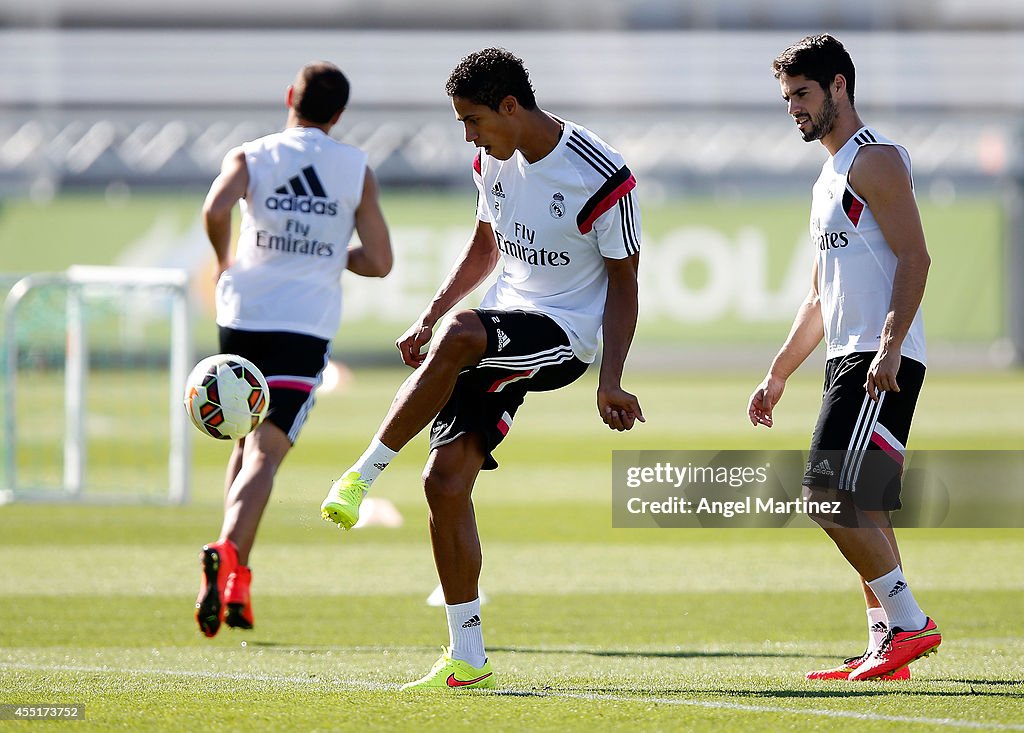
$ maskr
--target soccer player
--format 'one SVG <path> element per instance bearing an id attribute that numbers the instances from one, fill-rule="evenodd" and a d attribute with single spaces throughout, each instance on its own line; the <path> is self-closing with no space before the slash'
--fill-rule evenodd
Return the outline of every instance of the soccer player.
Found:
<path id="1" fill-rule="evenodd" d="M 644 419 L 637 398 L 621 387 L 622 370 L 636 325 L 640 219 L 634 179 L 619 153 L 587 129 L 538 108 L 529 76 L 521 60 L 503 49 L 489 48 L 466 56 L 451 73 L 446 89 L 467 141 L 479 148 L 472 162 L 478 197 L 475 232 L 425 311 L 396 343 L 406 364 L 415 369 L 399 390 L 376 435 L 363 455 L 335 482 L 322 505 L 322 516 L 348 529 L 357 521 L 360 502 L 380 473 L 415 435 L 430 422 L 430 451 L 423 477 L 434 558 L 445 599 L 450 643 L 429 673 L 406 688 L 493 688 L 496 682 L 484 648 L 478 586 L 482 558 L 471 495 L 478 472 L 498 467 L 492 453 L 509 431 L 527 392 L 555 390 L 576 381 L 596 358 L 602 327 L 605 342 L 596 399 L 599 416 L 609 428 L 623 432 Z M 456 311 L 442 323 L 426 354 L 421 353 L 439 320 L 488 276 L 500 260 L 501 272 L 477 309 Z"/>
<path id="2" fill-rule="evenodd" d="M 248 630 L 254 623 L 250 594 L 249 555 L 278 469 L 306 421 L 330 354 L 331 342 L 339 326 L 341 311 L 341 273 L 346 269 L 363 276 L 384 277 L 390 271 L 393 259 L 388 229 L 378 202 L 378 187 L 363 151 L 328 137 L 348 102 L 349 82 L 334 64 L 320 61 L 303 66 L 287 93 L 288 116 L 285 129 L 229 150 L 204 202 L 204 225 L 217 259 L 216 308 L 220 351 L 245 356 L 262 370 L 270 388 L 270 408 L 266 421 L 235 445 L 227 466 L 224 516 L 219 540 L 204 546 L 201 554 L 202 574 L 196 617 L 203 634 L 213 637 L 223 623 Z M 236 256 L 231 255 L 231 219 L 234 206 L 241 199 L 242 218 Z M 359 234 L 359 244 L 348 244 L 354 230 Z"/>
<path id="3" fill-rule="evenodd" d="M 781 53 L 772 63 L 776 78 L 804 142 L 820 141 L 829 154 L 812 192 L 810 231 L 815 254 L 809 294 L 798 310 L 790 332 L 762 382 L 749 398 L 748 415 L 753 425 L 773 426 L 773 412 L 788 378 L 824 338 L 827 348 L 823 402 L 813 436 L 803 486 L 809 500 L 841 500 L 843 513 L 835 517 L 811 513 L 860 576 L 867 607 L 869 641 L 866 651 L 833 669 L 808 672 L 808 679 L 908 679 L 908 664 L 934 651 L 942 641 L 937 626 L 920 608 L 904 575 L 888 510 L 899 508 L 900 477 L 912 418 L 925 373 L 926 352 L 920 307 L 930 262 L 913 190 L 910 159 L 905 149 L 864 124 L 854 106 L 854 62 L 840 42 L 830 35 L 808 36 Z"/>

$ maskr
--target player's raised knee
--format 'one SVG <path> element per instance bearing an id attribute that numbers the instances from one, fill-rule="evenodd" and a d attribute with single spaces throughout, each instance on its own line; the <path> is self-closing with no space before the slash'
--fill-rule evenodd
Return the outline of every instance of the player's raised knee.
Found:
<path id="1" fill-rule="evenodd" d="M 446 319 L 432 350 L 439 355 L 458 359 L 465 364 L 474 363 L 480 359 L 487 347 L 487 333 L 477 314 L 471 310 L 464 310 L 453 314 L 450 318 Z"/>

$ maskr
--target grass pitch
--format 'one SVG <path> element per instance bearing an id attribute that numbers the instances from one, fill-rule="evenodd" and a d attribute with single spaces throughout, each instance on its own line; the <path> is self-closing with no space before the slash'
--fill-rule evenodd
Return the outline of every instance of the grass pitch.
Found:
<path id="1" fill-rule="evenodd" d="M 201 637 L 192 618 L 200 546 L 217 535 L 224 445 L 196 437 L 194 502 L 188 506 L 0 506 L 0 704 L 85 703 L 86 719 L 75 730 L 420 730 L 439 727 L 498 730 L 831 730 L 846 724 L 867 730 L 1024 730 L 1020 609 L 1024 601 L 1024 530 L 908 530 L 901 533 L 905 565 L 916 595 L 946 637 L 939 654 L 915 664 L 910 683 L 809 683 L 802 674 L 862 650 L 865 614 L 851 570 L 818 530 L 616 530 L 611 528 L 610 450 L 805 447 L 817 404 L 819 375 L 811 368 L 792 380 L 771 431 L 753 430 L 745 420 L 745 401 L 760 375 L 638 375 L 626 381 L 643 403 L 648 421 L 629 434 L 612 434 L 594 415 L 592 375 L 564 391 L 530 396 L 498 457 L 502 467 L 481 477 L 475 496 L 484 549 L 485 637 L 501 690 L 403 694 L 397 688 L 426 671 L 447 639 L 443 611 L 424 604 L 435 580 L 418 480 L 426 448 L 421 438 L 409 446 L 376 484 L 373 494 L 393 500 L 405 518 L 403 527 L 342 533 L 318 519 L 318 506 L 331 480 L 365 446 L 404 374 L 400 371 L 357 372 L 347 391 L 324 395 L 280 475 L 252 559 L 257 627 L 251 632 L 224 630 L 212 640 Z M 916 422 L 913 448 L 1021 449 L 1024 424 L 1015 406 L 1024 398 L 1024 375 L 929 375 Z"/>

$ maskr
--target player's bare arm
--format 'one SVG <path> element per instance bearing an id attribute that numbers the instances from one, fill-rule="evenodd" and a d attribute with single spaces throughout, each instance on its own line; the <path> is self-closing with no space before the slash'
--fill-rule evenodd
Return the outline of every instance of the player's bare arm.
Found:
<path id="1" fill-rule="evenodd" d="M 930 263 L 923 230 L 909 174 L 898 151 L 892 146 L 868 146 L 860 151 L 850 170 L 849 180 L 854 189 L 868 204 L 898 262 L 894 276 L 892 294 L 887 315 L 882 328 L 880 346 L 869 368 L 865 388 L 873 400 L 877 400 L 881 391 L 899 391 L 896 377 L 901 361 L 901 346 L 922 301 Z"/>
<path id="2" fill-rule="evenodd" d="M 815 349 L 824 336 L 824 326 L 821 313 L 818 286 L 818 266 L 815 260 L 811 274 L 811 286 L 807 296 L 798 309 L 788 337 L 773 361 L 765 378 L 752 394 L 748 403 L 748 416 L 754 426 L 761 425 L 773 427 L 773 407 L 781 400 L 787 380 Z"/>
<path id="3" fill-rule="evenodd" d="M 434 326 L 443 316 L 484 281 L 493 270 L 500 257 L 493 231 L 490 223 L 478 220 L 473 235 L 461 253 L 445 281 L 440 287 L 428 307 L 417 320 L 395 343 L 405 363 L 414 368 L 420 366 L 425 358 L 423 348 L 430 340 Z"/>
<path id="4" fill-rule="evenodd" d="M 216 280 L 231 265 L 231 222 L 232 212 L 238 200 L 245 196 L 248 188 L 249 176 L 243 148 L 237 147 L 229 151 L 223 160 L 220 173 L 211 185 L 203 206 L 203 220 L 206 233 L 215 251 L 217 262 Z"/>
<path id="5" fill-rule="evenodd" d="M 636 421 L 645 422 L 637 397 L 621 388 L 621 380 L 625 361 L 635 330 L 638 313 L 638 291 L 637 274 L 639 253 L 622 259 L 604 259 L 608 277 L 608 285 L 603 322 L 604 344 L 597 395 L 597 403 L 600 416 L 609 428 L 620 431 L 631 429 Z"/>
<path id="6" fill-rule="evenodd" d="M 384 277 L 390 272 L 393 265 L 393 255 L 388 228 L 379 204 L 379 188 L 374 174 L 368 166 L 365 173 L 362 195 L 359 205 L 355 212 L 355 227 L 360 242 L 349 244 L 346 269 L 358 275 L 369 277 Z"/>

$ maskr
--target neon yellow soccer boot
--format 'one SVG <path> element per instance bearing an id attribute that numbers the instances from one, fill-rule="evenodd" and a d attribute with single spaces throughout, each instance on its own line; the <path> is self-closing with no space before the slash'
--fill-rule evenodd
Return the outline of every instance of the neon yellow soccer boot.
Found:
<path id="1" fill-rule="evenodd" d="M 448 648 L 442 646 L 442 653 L 427 675 L 403 686 L 401 690 L 411 690 L 441 688 L 460 689 L 492 689 L 496 687 L 493 670 L 489 661 L 485 660 L 484 665 L 479 668 L 473 667 L 464 661 L 453 659 Z"/>
<path id="2" fill-rule="evenodd" d="M 346 530 L 350 530 L 357 522 L 359 518 L 359 508 L 369 488 L 369 484 L 361 478 L 359 472 L 351 471 L 335 481 L 321 506 L 321 517 L 325 520 L 333 522 Z"/>

